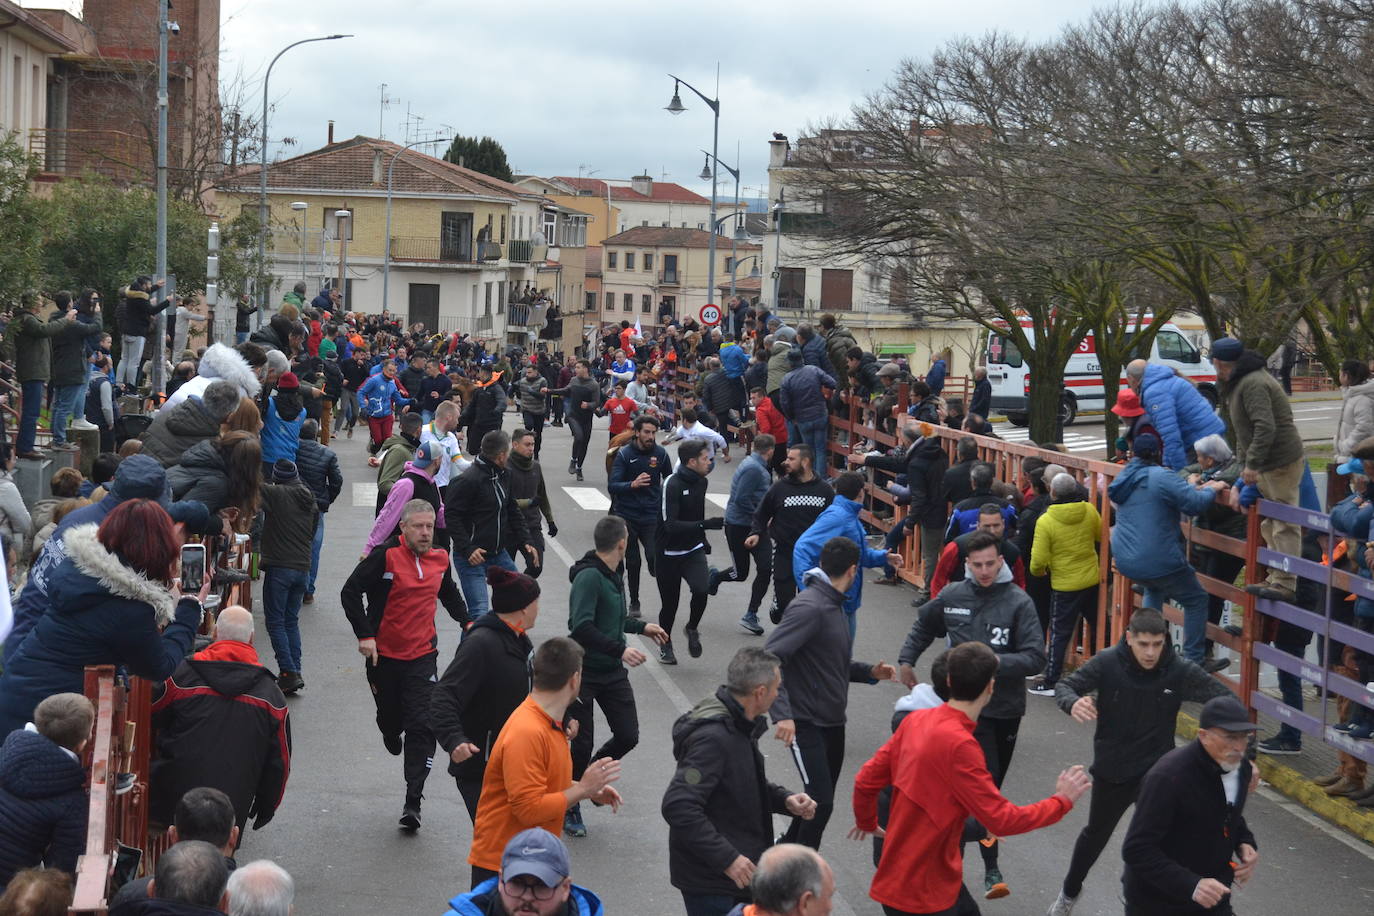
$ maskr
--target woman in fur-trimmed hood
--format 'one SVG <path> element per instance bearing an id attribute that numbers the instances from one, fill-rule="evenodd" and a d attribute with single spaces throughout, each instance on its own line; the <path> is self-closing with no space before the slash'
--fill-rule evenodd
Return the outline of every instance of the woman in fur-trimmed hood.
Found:
<path id="1" fill-rule="evenodd" d="M 0 736 L 25 725 L 39 701 L 59 692 L 83 692 L 84 668 L 89 665 L 123 665 L 133 674 L 158 682 L 168 677 L 190 650 L 203 613 L 199 597 L 181 594 L 172 580 L 181 544 L 168 513 L 155 501 L 135 498 L 119 504 L 100 524 L 75 525 L 65 533 L 66 558 L 47 581 L 51 606 L 26 637 L 0 678 Z"/>

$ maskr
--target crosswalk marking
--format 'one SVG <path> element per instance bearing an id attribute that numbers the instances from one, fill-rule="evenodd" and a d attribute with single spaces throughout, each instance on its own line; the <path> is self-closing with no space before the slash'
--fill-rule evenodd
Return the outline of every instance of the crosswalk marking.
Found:
<path id="1" fill-rule="evenodd" d="M 602 512 L 608 511 L 612 505 L 609 496 L 598 489 L 590 487 L 575 487 L 563 486 L 563 490 L 581 509 Z"/>
<path id="2" fill-rule="evenodd" d="M 352 503 L 354 507 L 375 507 L 378 492 L 378 488 L 376 482 L 353 482 L 352 487 Z"/>
<path id="3" fill-rule="evenodd" d="M 720 508 L 725 508 L 728 502 L 728 494 L 710 493 L 706 493 L 706 499 Z"/>

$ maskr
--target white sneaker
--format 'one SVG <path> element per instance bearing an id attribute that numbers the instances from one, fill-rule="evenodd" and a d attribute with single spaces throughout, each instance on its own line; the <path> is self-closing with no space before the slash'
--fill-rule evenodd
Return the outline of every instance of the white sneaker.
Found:
<path id="1" fill-rule="evenodd" d="M 83 418 L 71 420 L 70 428 L 84 430 L 94 430 L 100 428 Z"/>
<path id="2" fill-rule="evenodd" d="M 1071 916 L 1072 909 L 1076 902 L 1076 898 L 1066 896 L 1061 889 L 1056 899 L 1047 912 L 1047 916 Z"/>

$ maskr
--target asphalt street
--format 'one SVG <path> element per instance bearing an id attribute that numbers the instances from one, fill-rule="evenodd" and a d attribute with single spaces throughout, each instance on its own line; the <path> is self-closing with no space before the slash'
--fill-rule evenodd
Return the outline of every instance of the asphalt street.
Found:
<path id="1" fill-rule="evenodd" d="M 239 861 L 270 857 L 292 872 L 297 884 L 297 915 L 379 913 L 442 914 L 450 897 L 468 888 L 470 823 L 442 759 L 436 761 L 424 802 L 424 826 L 414 837 L 396 829 L 403 799 L 401 760 L 386 754 L 377 730 L 360 654 L 338 602 L 338 590 L 355 564 L 373 518 L 373 471 L 365 466 L 365 430 L 335 443 L 346 478 L 343 494 L 329 513 L 316 602 L 302 609 L 305 689 L 290 702 L 295 757 L 284 801 L 272 823 L 244 838 Z M 736 625 L 747 598 L 746 585 L 726 585 L 710 605 L 701 629 L 706 654 L 694 661 L 681 645 L 677 668 L 660 668 L 655 657 L 631 673 L 639 709 L 641 743 L 626 759 L 618 787 L 626 801 L 617 815 L 604 808 L 585 812 L 590 835 L 570 842 L 575 881 L 599 893 L 609 914 L 681 914 L 681 899 L 668 882 L 667 832 L 658 808 L 673 767 L 669 729 L 681 711 L 716 688 L 736 647 L 760 640 Z M 1247 810 L 1263 856 L 1256 879 L 1234 896 L 1238 914 L 1291 914 L 1315 907 L 1328 916 L 1374 913 L 1374 850 L 1263 791 Z M 535 640 L 567 633 L 568 562 L 590 548 L 592 526 L 606 509 L 604 466 L 596 458 L 608 435 L 599 425 L 582 485 L 565 474 L 571 439 L 565 428 L 545 431 L 543 463 L 560 535 L 550 546 Z M 873 870 L 870 847 L 844 838 L 853 820 L 849 800 L 854 772 L 888 735 L 893 702 L 904 692 L 895 682 L 852 686 L 846 761 L 835 812 L 822 851 L 837 872 L 836 913 L 876 916 L 882 909 L 866 895 Z M 1089 762 L 1091 732 L 1059 712 L 1050 699 L 1032 697 L 1004 791 L 1021 804 L 1049 795 L 1063 766 Z M 1013 895 L 981 905 L 985 914 L 1042 914 L 1054 898 L 1076 833 L 1086 820 L 1086 801 L 1058 826 L 1005 842 L 1001 865 Z M 869 571 L 854 656 L 892 662 L 911 622 L 911 589 L 874 586 Z M 1124 826 L 1087 881 L 1076 915 L 1121 913 L 1119 842 Z M 789 755 L 770 735 L 761 742 L 772 780 L 794 787 L 800 782 Z M 439 611 L 440 671 L 451 659 L 458 641 L 457 626 Z M 713 503 L 723 507 L 734 464 L 718 463 L 710 482 Z M 981 861 L 972 853 L 966 871 L 970 887 L 982 888 Z M 659 604 L 651 579 L 645 578 L 644 610 L 651 619 Z M 713 563 L 729 564 L 722 536 L 713 531 Z M 270 667 L 271 653 L 259 611 L 258 647 Z"/>

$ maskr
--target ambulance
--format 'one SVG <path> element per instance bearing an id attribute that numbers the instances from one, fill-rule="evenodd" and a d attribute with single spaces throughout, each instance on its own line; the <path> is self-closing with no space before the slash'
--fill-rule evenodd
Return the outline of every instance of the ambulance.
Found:
<path id="1" fill-rule="evenodd" d="M 985 363 L 992 388 L 991 407 L 993 414 L 1003 414 L 1014 426 L 1027 426 L 1029 421 L 1030 370 L 1014 340 L 1006 334 L 988 333 L 986 337 Z M 1091 331 L 1081 342 L 1065 368 L 1060 404 L 1060 417 L 1064 426 L 1072 424 L 1080 412 L 1105 410 L 1105 393 L 1093 335 Z M 1178 326 L 1166 322 L 1156 335 L 1148 353 L 1136 354 L 1152 362 L 1169 366 L 1194 383 L 1200 392 L 1215 408 L 1219 400 L 1214 369 Z M 1029 318 L 1022 318 L 1019 325 L 1028 339 L 1034 343 L 1035 327 Z M 1126 387 L 1124 368 L 1119 387 Z"/>

